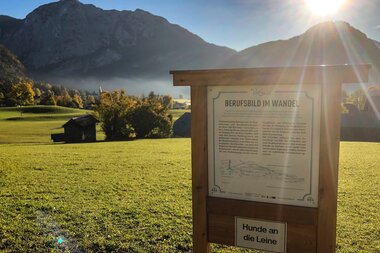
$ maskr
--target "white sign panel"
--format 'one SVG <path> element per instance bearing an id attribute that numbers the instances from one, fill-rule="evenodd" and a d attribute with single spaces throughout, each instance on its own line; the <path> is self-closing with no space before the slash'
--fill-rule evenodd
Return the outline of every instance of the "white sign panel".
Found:
<path id="1" fill-rule="evenodd" d="M 272 222 L 256 220 L 247 219 L 236 217 L 235 220 L 235 235 L 236 237 L 235 242 L 236 246 L 241 247 L 253 249 L 263 250 L 273 252 L 286 253 L 286 237 L 287 231 L 285 223 Z"/>
<path id="2" fill-rule="evenodd" d="M 319 157 L 319 145 L 321 94 L 320 87 L 316 85 L 266 85 L 256 86 L 208 86 L 208 118 L 209 192 L 210 196 L 263 202 L 285 204 L 300 206 L 318 207 Z"/>

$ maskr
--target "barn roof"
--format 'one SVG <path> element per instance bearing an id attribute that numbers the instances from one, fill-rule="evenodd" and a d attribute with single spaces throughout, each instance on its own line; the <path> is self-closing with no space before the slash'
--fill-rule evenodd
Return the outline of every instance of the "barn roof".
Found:
<path id="1" fill-rule="evenodd" d="M 97 123 L 98 122 L 99 122 L 94 116 L 87 114 L 88 115 L 80 116 L 72 118 L 61 127 L 65 127 L 69 125 L 74 124 L 84 127 L 92 125 Z"/>

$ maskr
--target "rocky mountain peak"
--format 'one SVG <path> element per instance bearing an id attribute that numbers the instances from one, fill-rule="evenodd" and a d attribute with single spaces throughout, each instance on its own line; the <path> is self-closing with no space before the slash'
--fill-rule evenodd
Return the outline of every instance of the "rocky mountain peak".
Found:
<path id="1" fill-rule="evenodd" d="M 67 3 L 81 3 L 77 0 L 60 0 L 60 2 Z"/>
<path id="2" fill-rule="evenodd" d="M 187 68 L 210 68 L 230 57 L 235 51 L 231 49 L 210 44 L 194 34 L 179 26 L 170 23 L 164 18 L 140 9 L 132 11 L 103 10 L 91 4 L 84 4 L 77 0 L 61 0 L 40 6 L 29 14 L 21 21 L 17 31 L 11 27 L 5 32 L 1 32 L 2 23 L 0 18 L 0 42 L 14 52 L 32 74 L 57 77 L 97 77 L 108 78 L 137 76 L 158 75 L 167 77 L 170 69 Z"/>
<path id="3" fill-rule="evenodd" d="M 57 2 L 52 2 L 51 4 L 60 6 L 71 7 L 75 7 L 87 5 L 89 4 L 84 4 L 82 3 L 78 0 L 60 0 Z"/>
<path id="4" fill-rule="evenodd" d="M 342 21 L 326 21 L 328 22 L 323 22 L 318 24 L 314 26 L 309 29 L 303 34 L 301 36 L 305 37 L 310 36 L 317 37 L 315 38 L 322 37 L 327 37 L 334 40 L 338 37 L 345 36 L 353 36 L 364 41 L 368 40 L 368 37 L 364 33 L 350 25 L 348 22 Z"/>
<path id="5" fill-rule="evenodd" d="M 57 4 L 62 5 L 66 7 L 75 7 L 82 6 L 86 5 L 77 0 L 61 0 L 58 2 L 56 2 L 56 4 L 59 3 Z"/>

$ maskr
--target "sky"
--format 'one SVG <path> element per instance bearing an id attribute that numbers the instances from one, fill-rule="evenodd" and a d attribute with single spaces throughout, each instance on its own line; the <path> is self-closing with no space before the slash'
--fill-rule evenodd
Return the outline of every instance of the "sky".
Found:
<path id="1" fill-rule="evenodd" d="M 313 25 L 326 20 L 347 21 L 356 28 L 367 34 L 370 38 L 380 41 L 380 0 L 346 0 L 344 5 L 335 13 L 324 16 L 316 15 L 309 7 L 305 0 L 79 0 L 83 3 L 93 4 L 103 9 L 132 10 L 139 8 L 163 17 L 172 23 L 177 24 L 198 35 L 208 42 L 232 48 L 238 51 L 264 42 L 294 37 L 304 32 Z M 6 15 L 18 18 L 22 18 L 39 6 L 54 1 L 48 0 L 0 0 L 0 15 Z M 340 0 L 329 0 L 326 2 L 332 2 Z"/>

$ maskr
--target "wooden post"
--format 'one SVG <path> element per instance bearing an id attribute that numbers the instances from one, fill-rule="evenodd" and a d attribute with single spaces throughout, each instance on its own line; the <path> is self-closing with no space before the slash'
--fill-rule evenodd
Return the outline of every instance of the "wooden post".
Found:
<path id="1" fill-rule="evenodd" d="M 210 253 L 209 243 L 217 243 L 235 246 L 235 217 L 286 223 L 286 253 L 334 253 L 336 245 L 336 225 L 340 126 L 341 87 L 343 83 L 354 83 L 367 82 L 370 65 L 361 65 L 353 66 L 343 65 L 341 66 L 318 66 L 266 68 L 180 71 L 172 71 L 174 86 L 191 86 L 192 111 L 191 122 L 192 148 L 192 181 L 193 213 L 193 253 Z M 312 207 L 285 205 L 208 196 L 208 171 L 207 86 L 243 86 L 245 85 L 290 85 L 309 86 L 317 85 L 321 87 L 322 94 L 321 98 L 319 142 L 319 168 L 318 207 Z"/>
<path id="2" fill-rule="evenodd" d="M 192 150 L 192 192 L 193 214 L 193 252 L 205 253 L 209 252 L 209 248 L 207 230 L 207 215 L 206 202 L 208 191 L 208 185 L 207 181 L 208 177 L 207 164 L 208 159 L 207 150 L 207 91 L 205 86 L 199 87 L 191 87 L 191 97 L 192 105 L 191 126 Z"/>
<path id="3" fill-rule="evenodd" d="M 322 98 L 321 119 L 320 142 L 319 198 L 318 219 L 318 237 L 317 253 L 331 252 L 335 252 L 336 242 L 336 235 L 338 182 L 338 169 L 339 157 L 340 135 L 341 94 L 342 92 L 342 77 L 326 69 L 322 83 Z"/>

